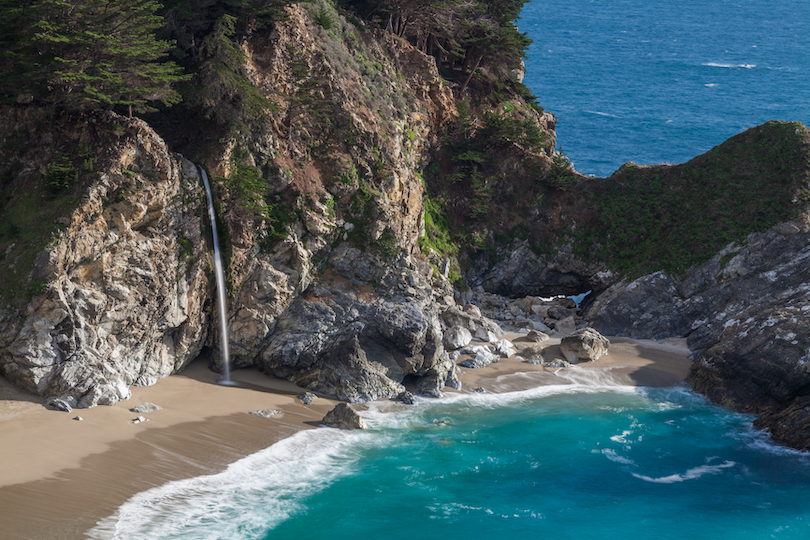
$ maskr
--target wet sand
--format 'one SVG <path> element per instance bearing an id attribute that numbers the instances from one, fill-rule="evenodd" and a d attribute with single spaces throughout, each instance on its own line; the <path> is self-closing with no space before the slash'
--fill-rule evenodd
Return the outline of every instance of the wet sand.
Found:
<path id="1" fill-rule="evenodd" d="M 216 385 L 216 375 L 198 360 L 183 372 L 158 382 L 153 387 L 133 388 L 133 398 L 110 407 L 102 406 L 65 413 L 46 409 L 41 398 L 20 390 L 0 378 L 0 428 L 3 442 L 0 446 L 0 539 L 78 539 L 136 493 L 178 479 L 220 472 L 229 464 L 304 429 L 312 429 L 337 402 L 322 396 L 307 407 L 296 398 L 304 391 L 290 383 L 262 375 L 255 368 L 232 373 L 238 387 Z M 481 369 L 462 369 L 463 392 L 473 392 L 478 386 L 489 392 L 516 391 L 547 384 L 564 384 L 584 380 L 643 386 L 671 386 L 685 379 L 690 363 L 684 340 L 649 341 L 612 338 L 609 354 L 594 362 L 563 370 L 546 368 L 511 357 Z M 150 421 L 133 425 L 138 414 L 129 410 L 147 401 L 160 405 L 164 409 L 143 415 Z M 558 353 L 559 338 L 540 344 L 546 348 L 546 361 L 562 356 Z M 268 419 L 246 413 L 260 409 L 275 409 L 283 412 Z M 516 344 L 530 345 L 522 336 L 510 335 Z"/>
<path id="2" fill-rule="evenodd" d="M 500 392 L 519 391 L 542 385 L 565 384 L 576 382 L 599 384 L 657 387 L 673 386 L 683 381 L 688 374 L 691 363 L 688 357 L 690 353 L 685 339 L 645 340 L 611 337 L 608 354 L 593 362 L 576 364 L 569 369 L 551 368 L 542 365 L 530 364 L 523 360 L 511 357 L 481 369 L 462 369 L 461 380 L 464 389 L 468 391 L 479 387 L 490 392 Z M 559 351 L 560 338 L 552 338 L 542 343 L 532 343 L 520 334 L 507 334 L 505 338 L 517 345 L 541 345 L 544 349 L 544 357 L 547 362 L 563 356 Z"/>

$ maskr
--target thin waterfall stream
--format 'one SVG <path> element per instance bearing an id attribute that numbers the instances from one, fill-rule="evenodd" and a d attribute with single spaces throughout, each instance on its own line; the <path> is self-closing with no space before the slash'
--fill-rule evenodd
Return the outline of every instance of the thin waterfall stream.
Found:
<path id="1" fill-rule="evenodd" d="M 206 171 L 200 166 L 198 166 L 202 177 L 206 193 L 208 207 L 209 219 L 211 224 L 214 252 L 215 273 L 217 286 L 218 309 L 221 339 L 220 343 L 223 360 L 223 371 L 219 383 L 225 385 L 235 385 L 230 376 L 229 339 L 227 327 L 227 297 L 223 266 L 216 224 L 216 215 L 211 191 Z"/>

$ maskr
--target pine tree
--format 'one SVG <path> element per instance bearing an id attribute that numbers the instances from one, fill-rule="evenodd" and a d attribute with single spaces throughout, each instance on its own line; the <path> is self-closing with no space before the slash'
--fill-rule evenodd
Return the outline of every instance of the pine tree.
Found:
<path id="1" fill-rule="evenodd" d="M 155 39 L 155 31 L 162 26 L 162 18 L 155 13 L 162 6 L 153 0 L 39 0 L 26 9 L 27 21 L 14 40 L 16 47 L 7 47 L 11 52 L 6 55 L 19 72 L 29 65 L 25 82 L 35 97 L 70 110 L 86 110 L 124 105 L 130 113 L 154 110 L 148 103 L 160 101 L 167 105 L 178 102 L 181 96 L 170 85 L 184 79 L 178 66 L 164 60 L 171 43 Z"/>

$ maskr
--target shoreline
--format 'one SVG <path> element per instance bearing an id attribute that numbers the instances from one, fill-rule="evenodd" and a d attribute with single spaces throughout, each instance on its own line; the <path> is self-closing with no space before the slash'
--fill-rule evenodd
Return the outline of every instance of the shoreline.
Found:
<path id="1" fill-rule="evenodd" d="M 305 391 L 289 382 L 264 375 L 255 368 L 234 371 L 231 378 L 240 384 L 233 388 L 216 384 L 216 374 L 208 369 L 204 361 L 196 360 L 180 373 L 161 380 L 153 386 L 132 388 L 132 399 L 112 406 L 102 406 L 65 413 L 44 408 L 44 399 L 25 392 L 0 378 L 0 425 L 5 437 L 0 453 L 0 506 L 3 516 L 0 522 L 0 538 L 79 540 L 102 519 L 111 515 L 134 494 L 172 481 L 220 472 L 232 463 L 305 429 L 313 429 L 339 401 L 322 396 L 307 407 L 296 398 Z M 676 385 L 686 377 L 691 363 L 685 340 L 654 341 L 611 338 L 609 354 L 594 362 L 575 366 L 576 371 L 596 378 L 605 374 L 614 384 L 658 387 Z M 489 393 L 505 393 L 550 384 L 571 384 L 578 382 L 560 375 L 558 370 L 510 358 L 480 369 L 461 368 L 462 391 L 448 389 L 447 393 L 474 393 L 478 387 Z M 162 410 L 140 414 L 150 420 L 137 424 L 131 423 L 139 414 L 129 410 L 148 401 L 163 406 Z M 540 344 L 545 348 L 547 361 L 558 356 L 559 337 Z M 258 409 L 276 409 L 283 412 L 270 418 L 247 414 Z M 520 333 L 505 336 L 516 344 L 528 344 Z"/>

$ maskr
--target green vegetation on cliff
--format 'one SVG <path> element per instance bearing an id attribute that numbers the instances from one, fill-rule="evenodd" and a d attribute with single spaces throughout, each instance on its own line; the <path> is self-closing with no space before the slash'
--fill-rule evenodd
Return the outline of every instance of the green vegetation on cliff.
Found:
<path id="1" fill-rule="evenodd" d="M 630 276 L 637 276 L 660 270 L 676 274 L 707 260 L 731 241 L 742 242 L 749 233 L 762 231 L 776 224 L 807 215 L 810 198 L 810 132 L 800 123 L 769 122 L 738 135 L 683 165 L 642 167 L 627 163 L 608 179 L 583 183 L 580 190 L 585 209 L 580 209 L 575 233 L 575 248 L 582 256 L 603 261 L 610 267 Z"/>
<path id="2" fill-rule="evenodd" d="M 153 0 L 39 0 L 23 9 L 8 0 L 4 0 L 0 6 L 5 15 L 0 28 L 4 36 L 0 44 L 3 75 L 0 81 L 0 91 L 7 96 L 23 102 L 37 100 L 71 110 L 89 110 L 123 105 L 131 113 L 153 110 L 149 102 L 161 102 L 168 105 L 178 102 L 181 97 L 171 86 L 182 79 L 179 66 L 165 60 L 171 44 L 156 39 L 155 33 L 164 21 L 156 12 L 160 4 Z"/>

